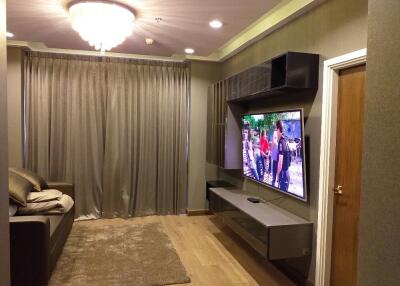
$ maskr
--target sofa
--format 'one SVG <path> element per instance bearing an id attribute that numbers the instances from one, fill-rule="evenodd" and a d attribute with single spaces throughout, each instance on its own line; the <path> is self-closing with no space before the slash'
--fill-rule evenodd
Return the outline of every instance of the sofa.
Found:
<path id="1" fill-rule="evenodd" d="M 18 216 L 10 217 L 10 237 L 11 271 L 11 285 L 26 286 L 38 286 L 47 285 L 65 243 L 72 227 L 75 213 L 74 214 L 74 207 L 66 213 L 61 215 L 50 215 Z M 75 199 L 73 184 L 54 182 L 47 182 L 47 189 L 56 189 L 69 196 L 73 199 Z"/>

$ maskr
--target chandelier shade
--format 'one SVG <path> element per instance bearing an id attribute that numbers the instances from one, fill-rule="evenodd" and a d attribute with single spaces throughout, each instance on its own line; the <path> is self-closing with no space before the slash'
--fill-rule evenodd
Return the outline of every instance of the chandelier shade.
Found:
<path id="1" fill-rule="evenodd" d="M 86 41 L 97 50 L 99 50 L 103 52 L 108 51 L 122 43 L 128 36 L 132 34 L 135 16 L 134 13 L 124 6 L 110 2 L 98 1 L 89 1 L 85 2 L 79 2 L 75 3 L 69 7 L 69 12 L 72 23 L 72 28 L 79 33 L 82 39 Z"/>

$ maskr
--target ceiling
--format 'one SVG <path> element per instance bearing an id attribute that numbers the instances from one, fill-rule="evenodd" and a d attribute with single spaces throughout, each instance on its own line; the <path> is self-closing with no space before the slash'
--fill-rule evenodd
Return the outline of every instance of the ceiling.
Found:
<path id="1" fill-rule="evenodd" d="M 134 8 L 136 12 L 135 28 L 133 34 L 122 44 L 111 51 L 118 53 L 150 55 L 159 56 L 171 56 L 175 54 L 183 54 L 185 48 L 190 47 L 194 49 L 197 56 L 208 56 L 213 52 L 277 5 L 282 0 L 126 0 L 122 2 Z M 7 30 L 15 35 L 13 40 L 32 42 L 42 42 L 49 48 L 56 48 L 78 50 L 93 50 L 71 27 L 66 8 L 65 0 L 7 0 Z M 214 19 L 220 19 L 224 24 L 223 29 L 215 30 L 209 27 L 208 22 Z M 154 44 L 150 46 L 145 44 L 145 38 L 151 38 L 155 40 Z M 156 17 L 161 17 L 162 21 L 157 24 Z"/>
<path id="2" fill-rule="evenodd" d="M 114 53 L 169 57 L 184 54 L 184 49 L 189 47 L 195 49 L 195 57 L 213 60 L 218 60 L 249 43 L 267 31 L 271 31 L 290 20 L 306 12 L 314 4 L 324 0 L 117 0 L 133 8 L 136 12 L 136 16 L 134 32 L 120 45 L 110 51 Z M 72 29 L 66 6 L 71 0 L 7 0 L 7 31 L 12 32 L 14 36 L 11 41 L 15 43 L 22 42 L 39 43 L 47 49 L 63 49 L 85 51 L 94 51 L 93 47 L 80 38 L 79 34 Z M 214 19 L 219 19 L 225 24 L 221 29 L 217 30 L 211 28 L 208 23 Z M 145 44 L 145 38 L 152 38 L 155 42 L 150 46 Z M 221 53 L 224 47 L 226 51 L 225 55 L 215 56 L 217 52 Z M 162 18 L 160 22 L 155 21 L 156 16 Z"/>

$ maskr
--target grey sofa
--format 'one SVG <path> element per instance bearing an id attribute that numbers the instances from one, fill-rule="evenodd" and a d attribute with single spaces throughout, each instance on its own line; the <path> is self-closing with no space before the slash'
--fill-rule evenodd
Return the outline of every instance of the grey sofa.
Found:
<path id="1" fill-rule="evenodd" d="M 36 286 L 42 286 L 47 284 L 69 234 L 74 220 L 74 206 L 69 212 L 62 215 L 18 216 L 10 217 L 10 241 L 11 263 L 11 285 Z M 56 189 L 70 196 L 75 200 L 73 184 L 65 183 L 48 183 L 48 189 Z"/>

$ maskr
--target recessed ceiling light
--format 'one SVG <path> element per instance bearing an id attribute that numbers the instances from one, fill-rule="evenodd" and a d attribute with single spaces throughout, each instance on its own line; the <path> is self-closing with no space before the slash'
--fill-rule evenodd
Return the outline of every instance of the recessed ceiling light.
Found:
<path id="1" fill-rule="evenodd" d="M 6 36 L 7 38 L 11 38 L 14 37 L 14 34 L 10 32 L 6 32 Z"/>
<path id="2" fill-rule="evenodd" d="M 195 52 L 194 49 L 190 48 L 186 48 L 185 51 L 186 54 L 193 54 Z"/>
<path id="3" fill-rule="evenodd" d="M 148 45 L 152 45 L 154 42 L 154 40 L 150 38 L 146 38 L 145 41 L 146 44 Z"/>
<path id="4" fill-rule="evenodd" d="M 221 28 L 223 25 L 224 24 L 220 21 L 218 20 L 214 20 L 210 22 L 209 23 L 209 24 L 212 28 L 217 29 Z"/>

